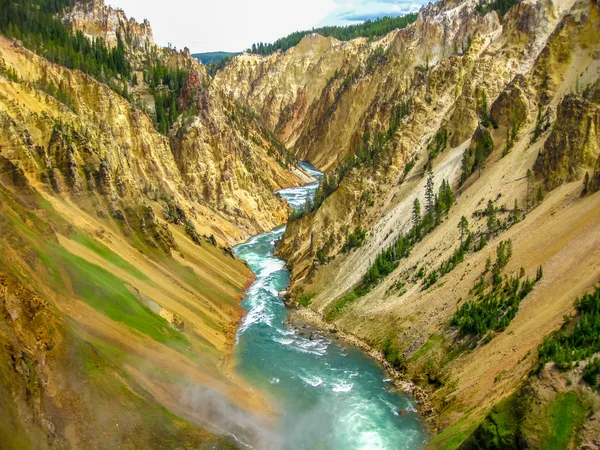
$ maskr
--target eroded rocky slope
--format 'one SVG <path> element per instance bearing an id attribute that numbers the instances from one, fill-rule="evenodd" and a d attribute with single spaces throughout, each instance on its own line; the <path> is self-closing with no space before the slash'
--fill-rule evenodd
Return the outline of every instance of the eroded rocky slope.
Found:
<path id="1" fill-rule="evenodd" d="M 267 421 L 267 405 L 230 371 L 228 360 L 242 311 L 238 304 L 253 274 L 231 254 L 231 246 L 286 221 L 289 208 L 273 191 L 307 181 L 275 136 L 245 107 L 225 97 L 188 53 L 155 47 L 148 23 L 138 24 L 100 2 L 80 3 L 65 19 L 89 36 L 101 37 L 114 47 L 116 36 L 125 36 L 129 61 L 139 76 L 128 100 L 107 85 L 123 89 L 124 80 L 99 81 L 83 73 L 53 64 L 24 48 L 19 41 L 0 37 L 0 332 L 2 345 L 0 441 L 9 448 L 170 448 L 174 446 L 230 448 L 237 439 L 259 444 L 261 425 Z M 146 59 L 154 59 L 167 67 L 184 67 L 189 74 L 178 102 L 181 113 L 166 136 L 158 133 L 152 120 L 154 101 L 142 76 Z"/>
<path id="2" fill-rule="evenodd" d="M 537 346 L 572 312 L 574 300 L 600 280 L 600 215 L 597 179 L 599 157 L 597 131 L 600 22 L 597 1 L 520 1 L 503 16 L 480 9 L 477 2 L 442 1 L 423 8 L 416 23 L 374 42 L 360 40 L 344 43 L 316 36 L 308 37 L 296 48 L 266 57 L 246 55 L 237 58 L 216 77 L 233 98 L 245 99 L 296 154 L 328 172 L 317 208 L 289 224 L 279 250 L 292 270 L 293 288 L 289 302 L 311 303 L 304 316 L 317 313 L 381 350 L 412 378 L 430 390 L 436 408 L 427 412 L 438 430 L 444 430 L 430 445 L 453 449 L 474 429 L 493 405 L 520 385 L 537 359 Z M 512 311 L 502 325 L 478 336 L 468 333 L 454 313 L 465 301 L 487 291 L 492 263 L 501 242 L 510 240 L 510 256 L 495 279 L 535 279 L 540 265 L 544 274 L 515 309 L 502 310 L 500 319 Z M 428 213 L 427 205 L 440 206 L 438 190 L 446 180 L 453 189 L 452 207 Z M 458 225 L 464 215 L 475 244 L 460 252 L 463 236 Z M 414 220 L 415 198 L 422 207 L 418 222 Z M 433 182 L 431 201 L 426 198 L 427 183 Z"/>

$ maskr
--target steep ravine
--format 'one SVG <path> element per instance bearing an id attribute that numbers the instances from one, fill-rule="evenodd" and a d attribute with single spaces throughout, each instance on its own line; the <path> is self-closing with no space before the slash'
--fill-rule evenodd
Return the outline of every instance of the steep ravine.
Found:
<path id="1" fill-rule="evenodd" d="M 497 402 L 519 389 L 536 363 L 538 345 L 572 313 L 575 298 L 591 290 L 600 278 L 600 222 L 598 121 L 599 19 L 597 1 L 520 1 L 501 18 L 496 11 L 482 12 L 472 1 L 442 1 L 423 7 L 415 24 L 375 41 L 342 43 L 312 35 L 295 49 L 265 57 L 248 55 L 234 60 L 216 78 L 234 98 L 246 98 L 300 157 L 306 157 L 330 176 L 328 194 L 320 207 L 289 223 L 276 252 L 291 268 L 291 304 L 327 319 L 334 326 L 389 354 L 403 371 L 431 394 L 441 433 L 428 444 L 432 447 L 457 448 Z M 502 275 L 534 279 L 541 265 L 544 275 L 522 302 L 510 322 L 485 336 L 465 337 L 451 321 L 458 308 L 473 297 L 474 288 L 486 270 L 488 257 L 493 264 L 499 244 L 511 240 L 511 257 Z M 447 214 L 438 215 L 439 222 L 387 273 L 357 295 L 356 290 L 378 256 L 412 229 L 414 200 L 418 199 L 425 216 L 427 171 L 431 169 L 435 195 L 445 180 L 451 185 L 455 200 Z M 464 215 L 478 243 L 483 235 L 486 245 L 455 258 L 462 240 L 458 226 Z M 347 245 L 358 226 L 366 233 L 364 241 L 348 249 Z M 358 157 L 340 171 L 341 162 L 354 153 Z M 499 216 L 488 222 L 488 202 Z M 294 64 L 317 76 L 304 78 Z M 395 124 L 396 111 L 409 109 Z"/>
<path id="2" fill-rule="evenodd" d="M 20 41 L 0 36 L 0 361 L 0 447 L 13 449 L 36 448 L 157 448 L 190 447 L 233 448 L 232 436 L 251 434 L 269 418 L 269 405 L 229 368 L 228 363 L 243 310 L 238 304 L 254 275 L 241 261 L 232 257 L 231 246 L 285 222 L 289 208 L 273 191 L 305 182 L 309 177 L 282 159 L 281 145 L 262 125 L 208 82 L 203 68 L 185 53 L 154 46 L 148 24 L 138 25 L 98 1 L 77 3 L 75 26 L 94 36 L 114 37 L 117 32 L 133 32 L 129 59 L 139 71 L 138 84 L 129 100 L 101 81 L 49 61 L 25 48 Z M 151 107 L 142 102 L 149 94 L 141 70 L 149 54 L 170 66 L 190 69 L 181 103 L 191 110 L 179 117 L 167 136 L 156 131 Z"/>
<path id="3" fill-rule="evenodd" d="M 590 352 L 568 370 L 552 361 L 539 368 L 539 344 L 563 325 L 572 330 L 579 321 L 572 303 L 600 281 L 600 20 L 598 0 L 522 0 L 500 15 L 502 1 L 444 0 L 422 7 L 415 23 L 380 38 L 343 42 L 312 34 L 292 49 L 267 56 L 241 54 L 213 79 L 188 51 L 157 47 L 148 23 L 139 24 L 99 0 L 79 1 L 61 17 L 52 8 L 73 1 L 47 2 L 54 16 L 93 39 L 102 37 L 112 49 L 125 37 L 118 61 L 131 64 L 131 74 L 107 75 L 89 53 L 81 68 L 94 76 L 50 62 L 76 58 L 71 50 L 62 54 L 52 37 L 36 48 L 26 38 L 0 37 L 0 447 L 9 449 L 124 448 L 341 447 L 415 448 L 425 441 L 424 420 L 432 426 L 426 447 L 450 449 L 486 445 L 504 449 L 511 436 L 532 448 L 597 447 L 600 397 L 581 373 L 593 366 Z M 299 209 L 317 184 L 293 189 L 311 180 L 295 163 L 306 158 L 326 173 L 316 207 L 296 214 L 283 230 L 291 205 Z M 418 387 L 414 399 L 394 391 L 382 368 L 346 343 L 354 342 Z M 482 303 L 485 293 L 488 301 L 486 324 L 464 307 Z M 552 417 L 560 417 L 562 446 L 552 446 Z M 414 410 L 423 390 L 428 401 L 423 420 Z M 498 313 L 493 302 L 507 292 L 513 297 Z M 278 295 L 287 285 L 286 303 L 300 310 L 290 315 Z"/>
<path id="4" fill-rule="evenodd" d="M 235 358 L 237 371 L 252 384 L 269 394 L 279 416 L 272 436 L 265 435 L 258 448 L 295 449 L 303 448 L 356 449 L 376 448 L 389 449 L 418 449 L 424 444 L 426 435 L 412 400 L 404 394 L 398 394 L 383 370 L 357 349 L 336 339 L 335 334 L 309 327 L 297 322 L 293 325 L 288 322 L 288 311 L 278 293 L 288 288 L 289 276 L 283 261 L 273 256 L 275 244 L 281 237 L 285 227 L 278 227 L 272 231 L 254 237 L 234 249 L 235 255 L 248 263 L 258 278 L 249 288 L 242 305 L 247 311 L 237 335 Z M 314 198 L 315 183 L 306 186 L 281 190 L 279 194 L 297 209 L 301 209 L 306 201 Z M 307 166 L 313 175 L 319 174 Z"/>

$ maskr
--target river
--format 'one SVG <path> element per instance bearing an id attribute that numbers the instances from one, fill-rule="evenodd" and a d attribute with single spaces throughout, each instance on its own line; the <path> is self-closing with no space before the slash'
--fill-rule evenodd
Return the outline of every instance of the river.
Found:
<path id="1" fill-rule="evenodd" d="M 426 435 L 412 398 L 400 393 L 394 393 L 383 369 L 358 349 L 340 342 L 317 330 L 304 328 L 299 329 L 287 324 L 288 311 L 278 293 L 289 286 L 289 273 L 283 261 L 273 256 L 275 243 L 283 234 L 285 225 L 266 233 L 261 234 L 234 248 L 235 255 L 246 262 L 257 277 L 241 305 L 247 312 L 237 333 L 235 355 L 236 369 L 249 383 L 268 395 L 279 414 L 276 433 L 270 445 L 277 449 L 316 449 L 339 450 L 378 449 L 417 449 L 425 442 Z M 278 191 L 292 207 L 299 209 L 316 192 L 318 181 L 304 186 Z M 317 178 L 323 175 L 307 163 L 300 163 L 306 172 Z"/>

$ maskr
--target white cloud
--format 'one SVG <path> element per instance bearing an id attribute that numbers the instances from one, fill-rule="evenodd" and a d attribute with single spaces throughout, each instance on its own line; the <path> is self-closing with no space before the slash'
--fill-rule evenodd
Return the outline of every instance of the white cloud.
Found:
<path id="1" fill-rule="evenodd" d="M 361 0 L 336 0 L 336 8 L 324 19 L 323 24 L 330 25 L 345 25 L 379 17 L 403 15 L 410 12 L 416 12 L 423 4 L 425 0 L 373 0 L 369 1 Z"/>
<path id="2" fill-rule="evenodd" d="M 249 47 L 254 42 L 271 42 L 294 31 L 308 29 L 324 24 L 346 24 L 383 15 L 397 15 L 418 9 L 421 0 L 412 1 L 402 0 L 294 0 L 169 0 L 168 2 L 155 0 L 106 0 L 111 6 L 122 8 L 129 17 L 133 17 L 140 21 L 147 17 L 152 26 L 155 40 L 158 44 L 165 46 L 170 43 L 178 48 L 188 47 L 193 52 L 216 51 L 239 51 Z"/>

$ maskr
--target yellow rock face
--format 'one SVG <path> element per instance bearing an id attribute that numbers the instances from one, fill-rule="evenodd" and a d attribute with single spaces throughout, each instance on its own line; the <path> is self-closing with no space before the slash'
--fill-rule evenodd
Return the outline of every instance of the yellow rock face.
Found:
<path id="1" fill-rule="evenodd" d="M 367 131 L 372 143 L 377 132 L 385 133 L 396 105 L 409 100 L 412 110 L 381 149 L 391 155 L 378 164 L 364 164 L 347 172 L 337 190 L 314 212 L 289 224 L 278 251 L 292 269 L 293 289 L 316 294 L 309 308 L 323 315 L 358 283 L 377 256 L 411 228 L 412 204 L 417 197 L 424 205 L 425 169 L 431 167 L 436 189 L 447 179 L 459 195 L 447 218 L 403 259 L 395 271 L 336 316 L 336 325 L 378 347 L 389 336 L 409 360 L 408 373 L 418 379 L 429 370 L 443 372 L 444 386 L 430 389 L 440 411 L 438 423 L 442 428 L 455 424 L 468 409 L 471 415 L 431 445 L 441 445 L 465 430 L 465 423 L 475 424 L 496 400 L 516 387 L 530 369 L 538 343 L 562 323 L 562 316 L 572 311 L 572 301 L 600 279 L 598 232 L 593 231 L 600 223 L 597 193 L 580 199 L 585 172 L 589 172 L 591 193 L 600 174 L 598 155 L 598 10 L 596 2 L 550 1 L 518 3 L 501 20 L 495 11 L 483 16 L 475 10 L 476 2 L 443 2 L 422 8 L 417 22 L 376 42 L 356 41 L 345 43 L 309 36 L 296 48 L 266 57 L 243 55 L 216 76 L 233 98 L 245 98 L 297 154 L 329 172 L 359 148 Z M 454 336 L 448 322 L 485 267 L 485 261 L 501 240 L 511 238 L 516 249 L 508 271 L 517 272 L 522 266 L 530 277 L 541 264 L 544 268 L 544 280 L 530 295 L 509 327 L 484 346 L 449 360 L 445 358 Z M 430 274 L 451 256 L 460 243 L 457 225 L 464 214 L 478 232 L 487 228 L 480 214 L 489 199 L 507 211 L 516 203 L 530 211 L 524 220 L 492 241 L 489 250 L 473 254 L 427 290 L 416 273 Z M 489 126 L 494 149 L 483 166 L 460 185 L 463 153 L 476 145 L 471 141 L 481 119 L 483 92 L 488 101 L 487 112 L 498 127 Z M 358 226 L 368 232 L 363 247 L 342 254 L 348 235 Z M 533 171 L 535 191 L 540 184 L 551 190 L 536 209 L 526 171 Z M 448 146 L 430 162 L 428 157 L 437 132 L 447 131 Z M 542 111 L 543 130 L 534 140 L 539 106 Z M 404 173 L 408 161 L 415 167 Z M 416 353 L 434 335 L 434 339 Z"/>
<path id="2" fill-rule="evenodd" d="M 235 333 L 243 312 L 238 303 L 252 279 L 251 270 L 232 256 L 230 246 L 286 222 L 289 208 L 273 191 L 308 181 L 274 136 L 244 108 L 225 97 L 207 77 L 204 68 L 186 54 L 155 48 L 149 27 L 124 20 L 136 38 L 130 50 L 133 60 L 151 50 L 168 65 L 190 68 L 198 84 L 185 100 L 195 110 L 181 116 L 167 137 L 157 133 L 149 116 L 105 85 L 84 74 L 52 64 L 15 43 L 0 36 L 0 310 L 1 371 L 0 395 L 5 406 L 0 423 L 0 439 L 11 448 L 148 448 L 173 444 L 195 447 L 212 443 L 218 448 L 230 448 L 231 444 L 214 436 L 223 432 L 215 427 L 236 408 L 243 420 L 228 431 L 260 446 L 260 436 L 252 424 L 269 420 L 267 404 L 235 376 L 229 366 Z M 89 10 L 72 12 L 75 25 L 90 34 L 110 40 L 122 23 L 122 14 L 94 1 Z M 132 95 L 142 103 L 148 87 L 140 86 Z M 208 391 L 215 402 L 209 406 L 203 401 Z M 109 436 L 110 442 L 98 443 L 98 436 Z"/>

